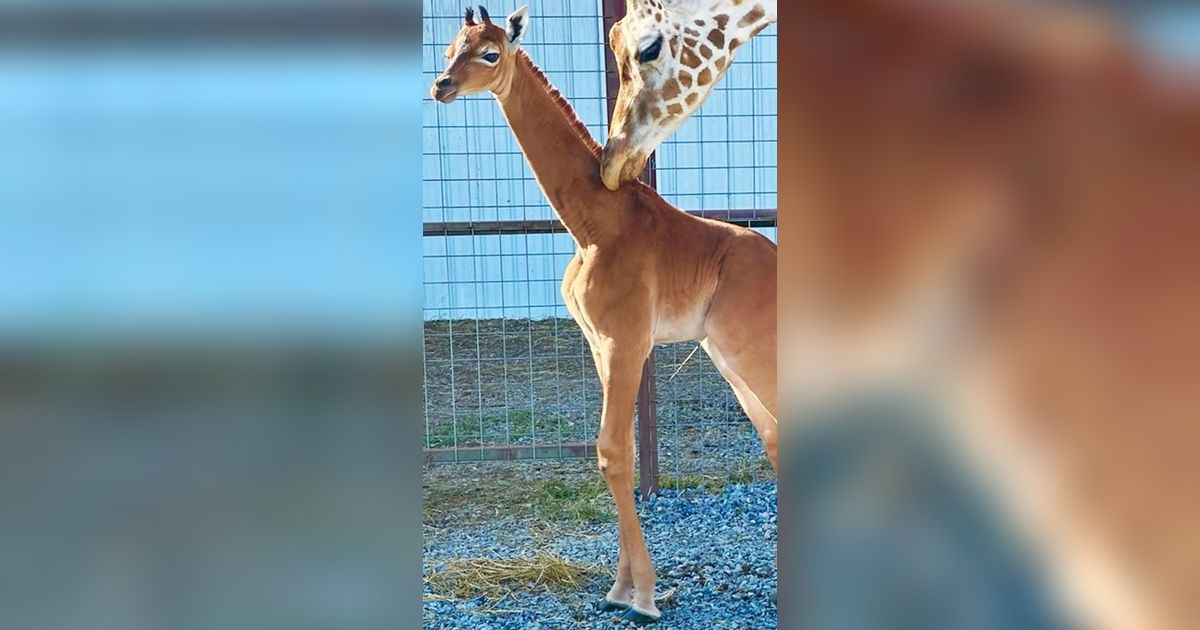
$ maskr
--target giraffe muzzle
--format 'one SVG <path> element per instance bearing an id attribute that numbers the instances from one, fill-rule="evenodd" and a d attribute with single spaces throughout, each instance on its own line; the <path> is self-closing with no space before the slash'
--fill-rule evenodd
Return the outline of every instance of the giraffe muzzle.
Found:
<path id="1" fill-rule="evenodd" d="M 644 165 L 644 158 L 642 154 L 631 155 L 622 143 L 614 142 L 610 139 L 603 149 L 601 156 L 601 178 L 607 189 L 615 191 L 623 184 L 636 180 Z"/>
<path id="2" fill-rule="evenodd" d="M 443 76 L 435 82 L 430 91 L 433 98 L 443 104 L 452 102 L 456 98 L 458 91 L 457 85 L 453 78 L 448 76 Z"/>
<path id="3" fill-rule="evenodd" d="M 624 156 L 618 152 L 613 151 L 613 143 L 609 142 L 604 147 L 602 152 L 600 165 L 601 171 L 601 178 L 606 188 L 614 191 L 618 189 L 621 183 L 620 178 L 620 173 L 624 163 Z"/>

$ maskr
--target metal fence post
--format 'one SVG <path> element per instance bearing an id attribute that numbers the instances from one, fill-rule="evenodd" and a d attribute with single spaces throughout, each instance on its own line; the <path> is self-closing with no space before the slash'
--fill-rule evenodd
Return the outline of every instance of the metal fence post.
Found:
<path id="1" fill-rule="evenodd" d="M 640 489 L 643 498 L 658 491 L 658 460 L 656 414 L 656 400 L 653 349 L 643 367 L 642 378 L 637 400 Z"/>
<path id="2" fill-rule="evenodd" d="M 654 368 L 654 352 L 652 348 L 643 368 L 641 382 L 637 399 L 638 445 L 640 488 L 641 496 L 646 497 L 658 490 L 658 463 Z M 613 24 L 625 15 L 625 0 L 603 0 L 603 22 L 605 45 L 605 79 L 608 120 L 611 122 L 619 87 L 615 58 L 608 43 L 608 34 Z M 650 154 L 641 179 L 652 187 L 656 187 L 655 164 L 655 154 Z"/>

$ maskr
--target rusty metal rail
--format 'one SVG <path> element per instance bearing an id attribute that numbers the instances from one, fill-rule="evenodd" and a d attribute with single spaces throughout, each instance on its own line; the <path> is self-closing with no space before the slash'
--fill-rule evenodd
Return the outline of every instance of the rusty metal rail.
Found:
<path id="1" fill-rule="evenodd" d="M 562 233 L 567 231 L 558 219 L 539 220 L 431 222 L 424 224 L 424 236 L 455 236 Z M 694 210 L 687 213 L 700 217 L 718 220 L 733 224 L 751 228 L 764 227 L 774 227 L 776 223 L 776 210 L 748 209 L 746 210 Z"/>

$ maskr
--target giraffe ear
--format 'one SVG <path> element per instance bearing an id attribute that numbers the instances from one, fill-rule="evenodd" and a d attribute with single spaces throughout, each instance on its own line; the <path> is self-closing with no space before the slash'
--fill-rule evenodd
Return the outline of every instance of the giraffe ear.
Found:
<path id="1" fill-rule="evenodd" d="M 528 26 L 528 6 L 524 5 L 517 9 L 506 18 L 506 27 L 508 39 L 512 44 L 518 44 L 522 38 Z"/>

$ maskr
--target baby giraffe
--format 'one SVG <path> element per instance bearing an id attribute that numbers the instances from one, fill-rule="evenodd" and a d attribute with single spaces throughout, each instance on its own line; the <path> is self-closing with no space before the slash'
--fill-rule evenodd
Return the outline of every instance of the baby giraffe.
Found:
<path id="1" fill-rule="evenodd" d="M 615 582 L 600 605 L 606 610 L 623 610 L 624 618 L 643 623 L 659 619 L 654 599 L 655 573 L 635 509 L 633 489 L 634 409 L 643 364 L 655 343 L 698 340 L 732 388 L 762 440 L 772 466 L 776 465 L 776 246 L 753 230 L 689 215 L 666 202 L 654 190 L 637 181 L 611 192 L 599 179 L 599 146 L 568 104 L 518 45 L 529 24 L 526 6 L 507 16 L 504 26 L 495 25 L 481 6 L 478 15 L 468 8 L 463 26 L 445 52 L 448 65 L 431 88 L 432 97 L 445 104 L 460 96 L 489 90 L 495 98 L 546 197 L 577 245 L 560 288 L 567 307 L 589 343 L 602 386 L 602 412 L 597 447 L 598 465 L 614 498 L 618 518 L 619 550 Z"/>

